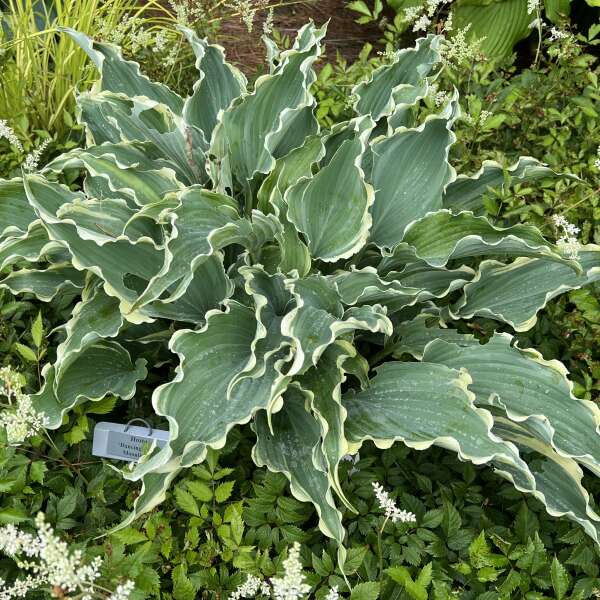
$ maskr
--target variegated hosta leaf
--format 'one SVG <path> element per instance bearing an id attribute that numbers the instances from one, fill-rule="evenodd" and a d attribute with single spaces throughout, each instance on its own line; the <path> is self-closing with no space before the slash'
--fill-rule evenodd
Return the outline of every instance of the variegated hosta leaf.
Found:
<path id="1" fill-rule="evenodd" d="M 442 208 L 442 197 L 445 186 L 455 178 L 455 172 L 448 161 L 448 152 L 456 137 L 451 129 L 458 110 L 458 98 L 456 94 L 442 114 L 429 116 L 422 125 L 414 129 L 399 128 L 393 135 L 372 142 L 373 163 L 371 181 L 376 191 L 375 200 L 371 209 L 373 223 L 369 240 L 381 248 L 392 248 L 402 241 L 408 226 L 428 213 Z"/>
<path id="2" fill-rule="evenodd" d="M 183 99 L 163 84 L 153 82 L 147 77 L 141 73 L 137 63 L 123 59 L 120 48 L 111 44 L 97 42 L 92 40 L 84 34 L 68 28 L 58 28 L 63 32 L 67 33 L 87 54 L 101 74 L 101 78 L 97 85 L 102 90 L 124 94 L 129 97 L 142 96 L 165 105 L 176 115 L 181 115 L 183 107 Z"/>
<path id="3" fill-rule="evenodd" d="M 60 243 L 50 240 L 45 229 L 39 220 L 36 220 L 31 223 L 26 233 L 15 232 L 14 234 L 6 235 L 0 243 L 0 270 L 10 265 L 24 260 L 31 263 L 39 262 L 43 262 L 44 257 L 50 254 L 54 251 L 59 251 L 63 247 Z"/>
<path id="4" fill-rule="evenodd" d="M 351 510 L 355 510 L 345 496 L 339 479 L 338 466 L 344 455 L 348 454 L 348 445 L 345 438 L 344 427 L 346 416 L 346 411 L 341 402 L 341 386 L 346 380 L 344 367 L 347 360 L 355 358 L 357 353 L 354 347 L 348 341 L 338 340 L 325 350 L 320 359 L 317 367 L 310 368 L 299 380 L 300 385 L 307 394 L 310 401 L 310 407 L 319 422 L 322 440 L 321 447 L 327 466 L 327 471 L 331 486 L 340 498 Z"/>
<path id="5" fill-rule="evenodd" d="M 281 63 L 272 75 L 265 75 L 257 80 L 253 92 L 239 98 L 223 113 L 214 133 L 211 152 L 221 160 L 227 157 L 233 175 L 241 185 L 245 185 L 258 173 L 269 173 L 274 167 L 275 159 L 300 146 L 307 136 L 316 132 L 318 126 L 312 112 L 314 100 L 308 89 L 316 79 L 312 66 L 320 51 L 320 42 L 325 34 L 325 28 L 316 28 L 312 25 L 307 25 L 299 32 L 295 46 L 281 54 Z"/>
<path id="6" fill-rule="evenodd" d="M 35 212 L 29 204 L 21 178 L 16 178 L 9 180 L 0 180 L 0 240 L 9 235 L 13 236 L 27 233 L 29 227 L 33 221 L 37 218 Z"/>
<path id="7" fill-rule="evenodd" d="M 449 184 L 444 193 L 443 203 L 445 207 L 455 211 L 467 210 L 477 212 L 483 209 L 483 197 L 490 188 L 501 188 L 508 184 L 529 182 L 544 178 L 567 176 L 573 178 L 573 175 L 567 175 L 555 172 L 544 164 L 531 157 L 520 157 L 516 163 L 509 167 L 503 167 L 497 162 L 488 160 L 484 161 L 480 170 L 472 176 L 460 175 L 454 181 Z"/>
<path id="8" fill-rule="evenodd" d="M 109 295 L 117 297 L 121 300 L 121 311 L 126 315 L 137 298 L 137 293 L 126 284 L 131 275 L 147 282 L 162 266 L 162 253 L 153 241 L 147 238 L 142 238 L 134 243 L 125 236 L 113 238 L 96 225 L 94 229 L 79 226 L 70 218 L 63 221 L 57 216 L 58 210 L 63 210 L 68 202 L 74 203 L 84 199 L 80 194 L 71 192 L 63 186 L 49 182 L 37 175 L 27 177 L 26 186 L 28 199 L 42 221 L 50 238 L 61 242 L 66 245 L 71 254 L 74 267 L 82 271 L 87 270 L 95 274 L 105 282 L 105 290 Z M 128 314 L 128 319 L 133 321 L 146 319 L 141 315 Z M 99 213 L 98 218 L 101 223 L 104 215 Z M 87 219 L 85 224 L 89 226 L 91 220 Z"/>
<path id="9" fill-rule="evenodd" d="M 460 175 L 447 188 L 444 195 L 444 207 L 457 211 L 467 210 L 479 212 L 483 209 L 483 197 L 490 189 L 501 188 L 508 184 L 529 182 L 548 177 L 564 176 L 564 174 L 557 173 L 542 163 L 531 157 L 520 157 L 518 161 L 509 167 L 505 167 L 494 161 L 488 160 L 484 161 L 480 170 L 472 176 Z"/>
<path id="10" fill-rule="evenodd" d="M 546 306 L 551 299 L 569 290 L 579 288 L 600 279 L 600 246 L 588 245 L 580 250 L 578 260 L 583 270 L 583 274 L 577 274 L 570 265 L 536 258 L 520 258 L 508 265 L 492 260 L 483 261 L 474 280 L 464 287 L 463 296 L 451 308 L 450 312 L 453 318 L 470 318 L 474 316 L 484 316 L 503 321 L 509 324 L 517 331 L 525 331 L 534 326 L 537 320 L 537 312 Z"/>
<path id="11" fill-rule="evenodd" d="M 381 305 L 366 306 L 359 309 L 352 308 L 345 312 L 339 295 L 335 286 L 321 275 L 312 275 L 304 279 L 288 280 L 287 285 L 295 299 L 296 307 L 286 314 L 282 322 L 282 332 L 293 340 L 295 356 L 288 375 L 301 374 L 311 367 L 316 365 L 326 348 L 342 335 L 354 331 L 363 330 L 391 335 L 393 327 L 386 314 L 386 310 Z"/>
<path id="12" fill-rule="evenodd" d="M 367 240 L 371 223 L 369 210 L 374 198 L 373 188 L 365 182 L 361 162 L 373 121 L 368 118 L 355 120 L 352 136 L 341 144 L 331 159 L 314 177 L 302 179 L 285 193 L 284 197 L 288 207 L 288 217 L 298 230 L 306 236 L 309 250 L 312 257 L 328 262 L 334 262 L 351 256 L 357 253 Z M 339 173 L 344 173 L 344 177 L 340 180 Z"/>
<path id="13" fill-rule="evenodd" d="M 226 246 L 237 243 L 255 252 L 280 231 L 279 221 L 272 215 L 263 215 L 258 211 L 253 212 L 251 221 L 239 218 L 236 205 L 232 198 L 193 186 L 180 193 L 178 199 L 180 205 L 173 209 L 168 206 L 162 214 L 164 219 L 170 223 L 170 236 L 165 246 L 164 261 L 160 270 L 152 277 L 144 291 L 133 305 L 134 310 L 160 297 L 163 292 L 173 286 L 173 290 L 163 301 L 172 302 L 184 294 L 198 266 L 218 250 Z"/>
<path id="14" fill-rule="evenodd" d="M 58 264 L 42 270 L 22 269 L 12 272 L 6 277 L 0 281 L 0 288 L 4 287 L 14 294 L 29 292 L 33 294 L 39 299 L 45 302 L 49 302 L 60 293 L 67 291 L 80 289 L 84 287 L 85 274 L 66 264 Z"/>
<path id="15" fill-rule="evenodd" d="M 565 517 L 581 525 L 584 530 L 596 543 L 600 545 L 600 516 L 591 508 L 589 494 L 582 484 L 583 473 L 576 461 L 556 453 L 551 447 L 532 435 L 528 420 L 518 423 L 502 417 L 495 417 L 494 432 L 503 439 L 513 442 L 520 448 L 522 454 L 527 457 L 532 475 L 535 479 L 536 490 L 534 494 L 545 506 L 549 514 L 558 517 Z"/>
<path id="16" fill-rule="evenodd" d="M 434 444 L 457 452 L 462 460 L 469 460 L 475 464 L 483 464 L 493 461 L 498 464 L 505 464 L 527 473 L 527 467 L 519 457 L 515 447 L 502 441 L 491 433 L 493 419 L 491 413 L 473 405 L 474 396 L 468 389 L 471 379 L 468 374 L 438 364 L 421 363 L 388 362 L 376 368 L 377 373 L 366 389 L 356 392 L 351 390 L 342 397 L 342 405 L 346 409 L 345 434 L 352 452 L 357 451 L 365 440 L 373 440 L 378 447 L 388 448 L 396 441 L 401 441 L 413 449 L 425 450 Z"/>
<path id="17" fill-rule="evenodd" d="M 394 313 L 406 307 L 434 298 L 440 298 L 457 289 L 462 287 L 473 278 L 474 272 L 469 268 L 465 267 L 457 270 L 433 269 L 424 263 L 409 263 L 400 272 L 394 271 L 388 273 L 383 280 L 374 267 L 367 267 L 334 273 L 330 278 L 338 288 L 343 303 L 347 305 L 359 305 L 380 304 L 386 307 L 390 313 Z"/>
<path id="18" fill-rule="evenodd" d="M 298 500 L 313 502 L 319 516 L 319 527 L 324 533 L 338 542 L 338 556 L 342 565 L 345 557 L 343 547 L 344 531 L 341 521 L 341 514 L 335 505 L 331 492 L 331 485 L 326 471 L 325 458 L 322 451 L 319 425 L 308 409 L 305 395 L 296 389 L 291 388 L 286 392 L 282 410 L 272 416 L 272 431 L 264 411 L 259 412 L 255 421 L 257 441 L 253 451 L 253 458 L 257 465 L 266 467 L 272 471 L 284 473 L 289 480 L 292 493 Z"/>
<path id="19" fill-rule="evenodd" d="M 511 346 L 512 337 L 507 334 L 496 334 L 487 344 L 481 345 L 476 339 L 467 344 L 465 339 L 458 345 L 441 340 L 434 340 L 425 347 L 423 361 L 443 364 L 452 368 L 465 368 L 474 380 L 469 387 L 477 396 L 476 401 L 478 405 L 487 405 L 503 409 L 511 420 L 518 422 L 527 421 L 532 434 L 562 456 L 575 459 L 593 471 L 596 475 L 600 475 L 600 411 L 595 403 L 578 399 L 572 394 L 572 384 L 567 378 L 567 370 L 559 361 L 545 361 L 538 352 L 530 349 L 524 350 Z"/>
<path id="20" fill-rule="evenodd" d="M 59 172 L 69 168 L 84 168 L 92 178 L 102 178 L 107 183 L 106 195 L 110 197 L 126 198 L 133 208 L 160 202 L 166 194 L 180 190 L 184 186 L 176 179 L 174 170 L 166 167 L 157 170 L 157 156 L 152 160 L 148 160 L 148 153 L 152 154 L 152 148 L 138 148 L 134 143 L 106 143 L 88 150 L 77 149 L 56 159 L 46 166 L 45 171 Z"/>
<path id="21" fill-rule="evenodd" d="M 284 349 L 264 354 L 264 368 L 241 380 L 232 387 L 231 382 L 239 373 L 253 366 L 256 361 L 253 344 L 259 324 L 256 311 L 233 301 L 226 301 L 226 312 L 212 311 L 208 313 L 205 327 L 199 331 L 181 330 L 174 334 L 170 343 L 171 350 L 180 356 L 181 364 L 177 367 L 175 380 L 156 389 L 153 398 L 153 403 L 156 413 L 167 417 L 170 425 L 170 437 L 169 446 L 174 456 L 180 456 L 183 461 L 201 447 L 208 446 L 219 448 L 224 445 L 228 431 L 237 424 L 247 422 L 257 410 L 266 408 L 274 398 L 280 396 L 287 380 L 279 371 L 289 352 Z"/>
<path id="22" fill-rule="evenodd" d="M 123 318 L 119 310 L 119 304 L 118 300 L 107 295 L 101 286 L 101 281 L 91 277 L 82 293 L 81 301 L 74 308 L 71 318 L 64 326 L 66 336 L 64 341 L 58 346 L 56 353 L 56 361 L 54 365 L 55 377 L 54 385 L 55 391 L 59 389 L 60 384 L 70 365 L 86 348 L 101 340 L 116 337 L 123 325 Z"/>
<path id="23" fill-rule="evenodd" d="M 160 159 L 157 163 L 157 167 L 168 167 L 175 171 L 179 180 L 187 184 L 199 183 L 206 180 L 205 167 L 205 159 L 202 134 L 198 129 L 186 127 L 182 117 L 174 113 L 165 105 L 143 96 L 130 97 L 108 91 L 92 92 L 79 95 L 78 103 L 81 113 L 81 118 L 96 145 L 108 142 L 115 144 L 132 141 L 150 143 L 155 151 L 159 153 Z"/>
<path id="24" fill-rule="evenodd" d="M 306 275 L 311 267 L 311 258 L 308 248 L 300 236 L 297 230 L 287 217 L 288 207 L 284 200 L 284 193 L 302 178 L 311 176 L 313 166 L 317 164 L 323 156 L 325 149 L 322 141 L 317 135 L 307 139 L 303 145 L 277 160 L 274 170 L 264 180 L 257 194 L 258 208 L 265 213 L 275 213 L 282 226 L 283 230 L 275 236 L 279 247 L 278 268 L 285 273 L 298 272 L 300 276 Z"/>
<path id="25" fill-rule="evenodd" d="M 425 79 L 430 73 L 434 65 L 440 61 L 439 51 L 442 37 L 430 35 L 425 38 L 419 38 L 414 48 L 407 48 L 397 52 L 393 58 L 391 64 L 386 64 L 374 71 L 370 79 L 366 82 L 360 83 L 353 89 L 353 93 L 357 98 L 354 108 L 358 115 L 370 115 L 373 120 L 378 121 L 381 117 L 389 116 L 404 105 L 412 103 L 411 94 L 419 94 L 419 89 Z"/>
<path id="26" fill-rule="evenodd" d="M 568 261 L 554 246 L 543 237 L 536 227 L 525 225 L 516 225 L 505 228 L 496 227 L 483 217 L 476 217 L 470 212 L 461 212 L 455 215 L 446 210 L 441 210 L 425 216 L 409 225 L 403 239 L 401 246 L 397 251 L 409 251 L 413 248 L 415 257 L 435 267 L 445 266 L 450 260 L 489 255 L 523 256 L 540 257 L 564 262 Z"/>
<path id="27" fill-rule="evenodd" d="M 473 335 L 460 333 L 455 329 L 444 326 L 442 326 L 439 314 L 439 310 L 430 312 L 437 314 L 431 314 L 426 311 L 422 312 L 413 319 L 409 321 L 401 322 L 396 328 L 400 336 L 400 340 L 395 345 L 393 351 L 393 356 L 398 359 L 404 354 L 410 354 L 421 361 L 423 354 L 427 345 L 434 340 L 442 340 L 459 345 L 463 343 L 469 344 L 472 341 L 476 341 Z"/>
<path id="28" fill-rule="evenodd" d="M 210 143 L 213 131 L 217 125 L 220 111 L 227 109 L 233 100 L 246 91 L 246 78 L 239 70 L 226 62 L 223 48 L 217 45 L 209 44 L 206 39 L 199 39 L 192 30 L 182 27 L 181 30 L 189 42 L 196 57 L 195 66 L 201 75 L 193 87 L 193 94 L 184 102 L 183 115 L 186 123 L 197 128 L 202 132 L 207 149 Z"/>
<path id="29" fill-rule="evenodd" d="M 219 307 L 223 300 L 232 296 L 234 285 L 225 273 L 222 254 L 217 252 L 203 261 L 194 269 L 194 273 L 183 294 L 173 301 L 159 300 L 152 302 L 144 307 L 144 312 L 152 317 L 196 324 L 203 324 L 208 311 Z"/>
<path id="30" fill-rule="evenodd" d="M 41 390 L 32 397 L 36 410 L 44 412 L 48 419 L 48 427 L 53 430 L 61 426 L 63 417 L 69 411 L 82 402 L 100 400 L 110 393 L 128 400 L 135 394 L 137 381 L 145 379 L 147 372 L 144 359 L 139 359 L 133 364 L 129 354 L 119 343 L 112 341 L 99 341 L 88 346 L 74 356 L 63 372 L 60 382 L 55 382 L 55 367 L 47 364 L 43 371 L 45 382 Z"/>

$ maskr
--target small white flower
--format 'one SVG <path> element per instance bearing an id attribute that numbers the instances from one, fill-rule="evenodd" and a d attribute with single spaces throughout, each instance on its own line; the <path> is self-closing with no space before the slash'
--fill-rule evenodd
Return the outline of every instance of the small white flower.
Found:
<path id="1" fill-rule="evenodd" d="M 49 144 L 49 140 L 45 139 L 39 147 L 35 149 L 31 152 L 27 154 L 23 165 L 25 170 L 31 172 L 37 170 L 40 159 L 43 153 Z"/>
<path id="2" fill-rule="evenodd" d="M 541 19 L 539 18 L 535 18 L 530 24 L 529 22 L 528 28 L 531 29 L 543 28 L 546 26 L 545 22 Z"/>
<path id="3" fill-rule="evenodd" d="M 260 579 L 252 575 L 248 575 L 246 581 L 242 584 L 229 596 L 229 600 L 239 600 L 243 598 L 253 598 L 259 591 L 263 583 Z"/>
<path id="4" fill-rule="evenodd" d="M 383 509 L 386 519 L 391 519 L 394 524 L 399 521 L 405 523 L 416 522 L 416 515 L 413 513 L 399 509 L 393 500 L 389 497 L 389 493 L 377 482 L 373 482 L 372 484 L 376 498 L 377 498 L 380 508 Z"/>
<path id="5" fill-rule="evenodd" d="M 438 107 L 444 104 L 449 98 L 449 93 L 446 91 L 437 91 L 434 97 L 434 101 L 436 106 Z"/>
<path id="6" fill-rule="evenodd" d="M 453 30 L 453 13 L 454 12 L 450 11 L 444 23 L 443 30 L 445 32 L 449 32 Z"/>
<path id="7" fill-rule="evenodd" d="M 563 39 L 566 39 L 570 37 L 570 34 L 553 26 L 550 31 L 550 41 L 555 41 Z"/>
<path id="8" fill-rule="evenodd" d="M 0 138 L 6 138 L 10 144 L 16 147 L 19 151 L 23 152 L 24 150 L 22 145 L 16 134 L 12 128 L 8 124 L 6 120 L 0 120 Z"/>
<path id="9" fill-rule="evenodd" d="M 42 585 L 60 588 L 65 594 L 76 593 L 83 597 L 90 597 L 94 591 L 94 584 L 100 575 L 101 558 L 97 557 L 88 563 L 83 562 L 82 550 L 70 550 L 67 544 L 55 535 L 53 529 L 45 522 L 43 513 L 39 513 L 35 520 L 37 534 L 33 535 L 20 530 L 13 525 L 0 526 L 0 551 L 12 557 L 22 572 L 31 571 L 34 575 L 36 588 Z M 121 595 L 113 600 L 124 600 L 128 597 L 122 594 L 130 588 L 132 584 L 124 584 Z M 29 582 L 20 586 L 33 584 Z"/>
<path id="10" fill-rule="evenodd" d="M 310 591 L 311 587 L 304 582 L 305 578 L 299 558 L 300 550 L 300 545 L 296 542 L 289 551 L 287 559 L 283 562 L 284 570 L 284 574 L 283 578 L 275 578 L 271 579 L 274 598 L 277 600 L 300 600 Z"/>
<path id="11" fill-rule="evenodd" d="M 598 169 L 600 170 L 600 146 L 598 146 L 597 151 L 597 157 L 594 163 L 594 166 Z"/>
<path id="12" fill-rule="evenodd" d="M 9 444 L 16 445 L 23 443 L 27 439 L 35 435 L 48 425 L 48 420 L 44 413 L 36 411 L 29 396 L 22 392 L 22 383 L 19 373 L 8 367 L 2 367 L 0 371 L 0 396 L 5 396 L 8 403 L 0 414 L 0 426 L 5 428 Z"/>
<path id="13" fill-rule="evenodd" d="M 481 59 L 480 47 L 485 37 L 478 39 L 467 41 L 467 37 L 472 25 L 470 22 L 468 25 L 460 29 L 451 37 L 445 39 L 441 49 L 442 59 L 445 64 L 457 66 L 464 62 L 472 62 Z"/>
<path id="14" fill-rule="evenodd" d="M 340 600 L 340 596 L 338 592 L 338 586 L 333 586 L 335 587 L 331 588 L 328 594 L 325 598 L 325 600 Z"/>
<path id="15" fill-rule="evenodd" d="M 404 15 L 403 20 L 407 22 L 411 23 L 416 20 L 419 16 L 422 8 L 415 6 L 404 9 Z"/>
<path id="16" fill-rule="evenodd" d="M 273 30 L 274 18 L 274 10 L 271 6 L 268 11 L 266 18 L 263 24 L 263 33 L 270 36 Z"/>
<path id="17" fill-rule="evenodd" d="M 135 587 L 134 582 L 129 580 L 122 584 L 118 585 L 115 591 L 107 600 L 128 600 Z"/>
<path id="18" fill-rule="evenodd" d="M 445 0 L 427 0 L 426 5 L 427 9 L 427 13 L 429 17 L 432 17 L 440 4 L 444 4 Z"/>
<path id="19" fill-rule="evenodd" d="M 580 232 L 580 228 L 571 223 L 562 215 L 553 215 L 552 220 L 555 226 L 558 230 L 560 236 L 557 240 L 557 244 L 565 255 L 570 258 L 577 258 L 579 250 L 581 246 L 576 236 Z"/>
<path id="20" fill-rule="evenodd" d="M 527 5 L 527 12 L 529 15 L 539 10 L 540 7 L 539 0 L 528 0 Z"/>
<path id="21" fill-rule="evenodd" d="M 427 15 L 423 15 L 414 22 L 413 27 L 413 32 L 426 31 L 427 27 L 431 24 L 431 19 Z"/>

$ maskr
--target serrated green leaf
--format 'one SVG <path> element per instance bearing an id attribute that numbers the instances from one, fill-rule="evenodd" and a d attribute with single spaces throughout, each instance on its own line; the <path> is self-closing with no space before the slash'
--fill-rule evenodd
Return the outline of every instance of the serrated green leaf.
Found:
<path id="1" fill-rule="evenodd" d="M 186 512 L 195 516 L 200 516 L 199 508 L 195 499 L 194 500 L 194 496 L 182 488 L 178 486 L 175 490 L 175 496 L 178 507 L 185 512 Z"/>

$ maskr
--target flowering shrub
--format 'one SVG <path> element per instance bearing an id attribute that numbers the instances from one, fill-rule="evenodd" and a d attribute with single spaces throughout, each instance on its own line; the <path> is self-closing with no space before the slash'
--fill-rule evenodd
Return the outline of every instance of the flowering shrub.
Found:
<path id="1" fill-rule="evenodd" d="M 508 333 L 495 333 L 486 343 L 455 328 L 481 315 L 519 332 L 529 330 L 549 299 L 600 278 L 600 247 L 581 245 L 576 260 L 527 224 L 500 229 L 481 216 L 483 194 L 491 187 L 557 175 L 528 156 L 507 170 L 488 160 L 476 175 L 458 175 L 448 159 L 459 111 L 455 92 L 439 111 L 418 121 L 416 114 L 441 61 L 439 37 L 429 36 L 396 55 L 355 88 L 354 117 L 323 132 L 318 129 L 310 87 L 316 77 L 313 68 L 325 30 L 311 25 L 301 29 L 292 48 L 280 53 L 269 43 L 270 71 L 248 91 L 243 75 L 226 63 L 221 49 L 184 30 L 195 52 L 200 77 L 188 99 L 142 76 L 136 64 L 122 60 L 117 48 L 69 31 L 101 71 L 101 80 L 78 100 L 90 145 L 58 157 L 40 172 L 0 183 L 1 266 L 27 261 L 0 282 L 13 293 L 32 292 L 46 302 L 65 290 L 82 295 L 67 324 L 54 362 L 43 369 L 45 385 L 32 399 L 36 410 L 45 414 L 48 428 L 59 428 L 66 414 L 82 403 L 113 395 L 130 400 L 141 382 L 163 376 L 168 349 L 180 359 L 171 379 L 153 391 L 153 410 L 169 422 L 170 439 L 165 448 L 155 448 L 123 476 L 144 483 L 131 518 L 158 505 L 179 471 L 203 461 L 209 448 L 222 448 L 232 427 L 251 421 L 256 437 L 253 461 L 286 475 L 296 498 L 315 504 L 321 530 L 338 542 L 340 563 L 344 558 L 344 530 L 336 499 L 352 508 L 339 483 L 339 463 L 368 440 L 385 449 L 398 440 L 417 450 L 439 445 L 476 464 L 490 464 L 520 490 L 538 498 L 552 515 L 574 519 L 597 542 L 599 520 L 582 485 L 582 466 L 599 473 L 598 407 L 575 398 L 564 367 L 532 350 L 517 347 Z M 74 170 L 84 177 L 81 191 L 67 187 Z M 149 346 L 161 354 L 155 364 L 147 364 Z"/>

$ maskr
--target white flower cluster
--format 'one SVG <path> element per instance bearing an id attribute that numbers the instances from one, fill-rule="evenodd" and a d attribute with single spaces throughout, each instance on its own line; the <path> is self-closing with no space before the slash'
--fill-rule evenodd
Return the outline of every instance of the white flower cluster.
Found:
<path id="1" fill-rule="evenodd" d="M 83 600 L 90 600 L 98 595 L 95 588 L 95 581 L 99 578 L 102 559 L 98 556 L 88 564 L 84 564 L 81 550 L 70 551 L 67 544 L 56 536 L 51 526 L 45 522 L 43 513 L 39 513 L 35 520 L 37 531 L 36 535 L 25 532 L 10 524 L 0 528 L 0 551 L 12 557 L 22 571 L 28 571 L 33 574 L 14 583 L 9 589 L 3 580 L 0 592 L 2 599 L 18 597 L 22 590 L 30 590 L 45 585 L 61 589 L 63 594 L 75 593 Z M 133 589 L 133 582 L 127 582 L 118 586 L 115 592 L 109 596 L 109 600 L 128 600 Z"/>
<path id="2" fill-rule="evenodd" d="M 47 426 L 47 419 L 44 413 L 36 412 L 30 397 L 22 392 L 22 383 L 18 373 L 9 367 L 1 367 L 0 372 L 0 396 L 5 396 L 9 404 L 4 406 L 5 410 L 0 413 L 0 426 L 5 428 L 9 444 L 16 445 L 23 443 L 27 439 L 35 435 Z"/>
<path id="3" fill-rule="evenodd" d="M 259 593 L 267 595 L 270 595 L 271 591 L 268 582 L 262 581 L 257 577 L 252 575 L 248 575 L 247 580 L 236 589 L 229 597 L 230 600 L 239 600 L 243 598 L 253 598 Z"/>
<path id="4" fill-rule="evenodd" d="M 467 41 L 467 36 L 472 24 L 470 23 L 466 26 L 456 31 L 454 35 L 444 41 L 441 51 L 442 59 L 445 64 L 457 66 L 464 62 L 473 62 L 482 58 L 480 47 L 485 37 L 479 39 L 475 39 L 471 41 Z"/>
<path id="5" fill-rule="evenodd" d="M 147 49 L 155 53 L 165 52 L 171 42 L 171 48 L 164 60 L 167 66 L 173 65 L 177 59 L 178 45 L 170 40 L 166 29 L 160 29 L 156 31 L 146 27 L 143 19 L 139 17 L 133 17 L 125 14 L 116 26 L 112 26 L 102 19 L 97 19 L 95 23 L 98 39 L 127 48 L 134 56 L 141 51 Z M 192 10 L 186 5 L 182 5 L 171 2 L 170 4 L 175 16 L 176 21 L 183 26 L 190 26 L 192 22 Z"/>
<path id="6" fill-rule="evenodd" d="M 338 587 L 336 586 L 332 588 L 331 588 L 329 592 L 325 598 L 325 600 L 340 600 L 340 596 L 338 592 Z"/>
<path id="7" fill-rule="evenodd" d="M 304 583 L 305 577 L 302 571 L 302 566 L 299 559 L 300 549 L 300 545 L 297 541 L 289 551 L 288 558 L 283 562 L 284 570 L 284 576 L 281 578 L 273 578 L 271 582 L 273 590 L 273 595 L 276 600 L 301 600 L 310 590 L 310 585 Z"/>
<path id="8" fill-rule="evenodd" d="M 527 14 L 530 15 L 535 12 L 539 11 L 540 7 L 540 3 L 539 0 L 528 0 L 527 3 Z"/>
<path id="9" fill-rule="evenodd" d="M 128 600 L 131 594 L 134 590 L 134 581 L 129 580 L 122 584 L 118 585 L 115 591 L 109 596 L 108 600 Z"/>
<path id="10" fill-rule="evenodd" d="M 482 110 L 477 117 L 473 117 L 472 115 L 468 114 L 464 114 L 464 120 L 473 126 L 481 126 L 494 114 L 490 111 Z"/>
<path id="11" fill-rule="evenodd" d="M 258 578 L 252 575 L 248 575 L 247 580 L 241 585 L 229 596 L 229 600 L 239 600 L 242 598 L 251 598 L 255 596 L 259 593 L 268 597 L 272 596 L 276 600 L 301 600 L 311 589 L 310 585 L 305 583 L 305 577 L 302 571 L 302 566 L 299 558 L 300 550 L 300 544 L 297 542 L 290 548 L 287 559 L 283 561 L 284 573 L 283 577 L 279 578 L 272 578 L 270 582 L 262 581 Z M 340 596 L 332 596 L 331 600 L 336 600 Z M 336 595 L 338 590 L 334 587 Z"/>
<path id="12" fill-rule="evenodd" d="M 597 158 L 595 159 L 594 166 L 598 169 L 600 170 L 600 146 L 598 146 L 597 151 Z"/>
<path id="13" fill-rule="evenodd" d="M 391 499 L 388 492 L 377 482 L 373 482 L 372 484 L 376 498 L 377 498 L 380 508 L 384 510 L 386 520 L 389 519 L 394 523 L 399 522 L 407 523 L 412 522 L 416 522 L 416 515 L 413 513 L 399 509 L 396 505 L 393 499 Z"/>
<path id="14" fill-rule="evenodd" d="M 414 32 L 422 31 L 426 31 L 431 23 L 434 16 L 440 5 L 450 2 L 452 0 L 426 0 L 422 6 L 413 6 L 405 8 L 403 19 L 405 22 L 412 23 Z M 450 27 L 446 27 L 446 31 L 451 29 L 451 14 L 446 22 L 450 21 Z"/>
<path id="15" fill-rule="evenodd" d="M 248 33 L 252 33 L 254 25 L 254 21 L 257 13 L 269 9 L 269 0 L 235 0 L 225 6 L 233 10 L 234 10 L 236 15 L 240 17 L 247 29 Z M 272 15 L 270 16 L 271 21 L 266 27 L 272 27 Z M 267 16 L 267 21 L 269 20 L 269 16 Z"/>
<path id="16" fill-rule="evenodd" d="M 438 84 L 434 82 L 429 85 L 428 93 L 428 97 L 435 102 L 436 107 L 440 107 L 448 100 L 450 96 L 448 92 L 443 90 L 439 90 Z"/>
<path id="17" fill-rule="evenodd" d="M 578 51 L 578 45 L 576 37 L 570 32 L 554 27 L 550 28 L 550 37 L 548 38 L 551 45 L 548 49 L 548 55 L 557 59 L 558 60 L 563 60 L 568 59 L 576 55 Z M 553 42 L 558 42 L 554 44 Z"/>
<path id="18" fill-rule="evenodd" d="M 176 17 L 177 24 L 187 27 L 193 26 L 193 24 L 202 20 L 207 20 L 208 18 L 205 8 L 201 0 L 169 0 L 169 3 Z"/>
<path id="19" fill-rule="evenodd" d="M 15 580 L 12 585 L 8 585 L 4 579 L 0 578 L 0 600 L 11 600 L 14 598 L 25 598 L 28 593 L 38 588 L 44 584 L 43 578 L 33 577 L 29 574 L 26 578 Z"/>
<path id="20" fill-rule="evenodd" d="M 576 236 L 580 232 L 580 228 L 579 228 L 568 221 L 564 216 L 558 215 L 553 215 L 552 219 L 555 226 L 559 231 L 560 236 L 556 243 L 561 249 L 565 255 L 571 258 L 577 258 L 580 247 L 580 244 Z"/>
<path id="21" fill-rule="evenodd" d="M 24 150 L 22 145 L 14 130 L 8 125 L 7 121 L 3 119 L 4 120 L 0 120 L 0 139 L 4 138 L 7 139 L 10 144 L 16 147 L 19 151 L 23 152 Z"/>
<path id="22" fill-rule="evenodd" d="M 47 139 L 42 142 L 42 144 L 35 149 L 26 156 L 25 160 L 23 165 L 25 170 L 29 171 L 33 171 L 37 170 L 40 159 L 43 153 L 49 144 L 50 140 Z"/>
<path id="23" fill-rule="evenodd" d="M 569 33 L 557 28 L 558 27 L 552 27 L 550 31 L 550 41 L 555 41 L 563 39 L 567 39 L 571 36 L 570 35 Z"/>

